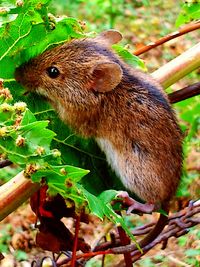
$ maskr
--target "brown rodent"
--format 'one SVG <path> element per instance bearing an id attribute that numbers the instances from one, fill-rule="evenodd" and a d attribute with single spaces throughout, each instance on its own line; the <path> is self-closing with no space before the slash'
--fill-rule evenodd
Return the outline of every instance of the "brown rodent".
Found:
<path id="1" fill-rule="evenodd" d="M 129 66 L 111 50 L 111 45 L 121 40 L 121 33 L 111 30 L 100 34 L 97 38 L 73 40 L 47 51 L 23 65 L 16 70 L 16 79 L 30 91 L 34 91 L 45 96 L 58 112 L 62 120 L 69 125 L 81 136 L 95 138 L 100 147 L 105 153 L 108 162 L 129 191 L 133 192 L 145 201 L 167 209 L 167 204 L 176 191 L 180 179 L 182 162 L 182 136 L 173 111 L 161 86 L 149 76 Z M 157 234 L 162 230 L 166 222 L 166 217 L 161 215 L 159 224 L 148 242 L 154 239 Z"/>

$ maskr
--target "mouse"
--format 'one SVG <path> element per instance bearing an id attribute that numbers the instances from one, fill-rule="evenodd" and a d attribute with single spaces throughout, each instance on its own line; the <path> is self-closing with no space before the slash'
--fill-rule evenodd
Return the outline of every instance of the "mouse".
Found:
<path id="1" fill-rule="evenodd" d="M 122 37 L 121 33 L 115 30 L 108 30 L 93 38 L 75 39 L 52 48 L 25 63 L 17 68 L 15 74 L 16 80 L 30 92 L 35 92 L 45 97 L 58 113 L 62 121 L 68 125 L 79 135 L 84 138 L 94 138 L 101 149 L 105 154 L 107 161 L 127 190 L 135 194 L 144 201 L 150 211 L 160 208 L 169 213 L 169 202 L 175 194 L 180 181 L 182 165 L 182 134 L 174 111 L 170 104 L 167 96 L 160 84 L 149 75 L 129 65 L 113 51 L 112 45 L 121 41 Z M 155 239 L 164 228 L 168 220 L 166 214 L 160 214 L 157 224 L 151 232 L 138 243 L 141 248 Z M 126 193 L 119 194 L 130 206 L 130 212 L 135 208 L 135 202 Z"/>

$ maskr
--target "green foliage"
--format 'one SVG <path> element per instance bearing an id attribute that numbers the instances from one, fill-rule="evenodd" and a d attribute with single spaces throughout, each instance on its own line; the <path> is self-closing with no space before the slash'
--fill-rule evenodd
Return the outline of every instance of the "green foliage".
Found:
<path id="1" fill-rule="evenodd" d="M 176 21 L 176 26 L 178 27 L 183 24 L 188 23 L 194 20 L 199 20 L 200 16 L 200 5 L 199 1 L 193 0 L 191 1 L 186 1 L 184 2 L 186 3 L 182 4 L 182 8 L 180 13 Z"/>
<path id="2" fill-rule="evenodd" d="M 186 258 L 186 262 L 192 266 L 199 267 L 199 262 L 198 258 L 200 254 L 200 248 L 191 248 L 191 247 L 189 244 L 189 249 L 186 249 L 185 252 Z M 193 236 L 193 239 L 198 243 L 200 236 L 200 231 L 198 231 L 198 229 L 193 228 L 191 229 L 190 230 L 189 235 Z M 191 239 L 187 237 L 189 236 L 183 236 L 178 239 L 178 241 L 180 246 L 186 246 L 188 241 Z"/>
<path id="3" fill-rule="evenodd" d="M 57 19 L 53 17 L 48 18 L 47 7 L 50 1 L 45 0 L 37 1 L 39 0 L 25 1 L 24 5 L 19 7 L 10 8 L 3 16 L 8 18 L 7 22 L 3 22 L 0 28 L 0 60 L 1 78 L 8 79 L 13 78 L 15 68 L 31 58 L 38 55 L 51 46 L 68 40 L 71 38 L 77 38 L 83 36 L 80 25 L 76 19 L 72 18 Z M 10 16 L 11 14 L 17 16 L 14 20 Z M 6 64 L 7 68 L 3 68 Z"/>
<path id="4" fill-rule="evenodd" d="M 146 67 L 143 61 L 138 57 L 134 55 L 125 48 L 119 45 L 114 45 L 112 46 L 113 48 L 119 55 L 121 57 L 130 65 L 134 67 L 137 67 L 143 70 L 143 71 L 147 71 Z"/>
<path id="5" fill-rule="evenodd" d="M 192 266 L 199 267 L 200 265 L 198 258 L 200 254 L 200 248 L 198 249 L 194 249 L 190 248 L 192 249 L 187 249 L 185 252 L 186 257 L 187 255 L 186 262 Z"/>
<path id="6" fill-rule="evenodd" d="M 7 225 L 6 226 L 6 227 L 0 231 L 0 251 L 3 253 L 7 253 L 9 251 L 8 244 L 10 241 L 11 240 L 10 231 L 11 226 L 9 224 Z"/>
<path id="7" fill-rule="evenodd" d="M 117 19 L 124 19 L 125 16 L 129 16 L 133 19 L 136 15 L 135 8 L 143 6 L 143 5 L 148 6 L 150 1 L 146 0 L 139 1 L 133 0 L 135 1 L 113 0 L 95 0 L 91 1 L 83 0 L 77 0 L 73 1 L 67 0 L 60 0 L 56 1 L 52 1 L 50 6 L 55 12 L 55 10 L 62 14 L 64 12 L 69 15 L 77 17 L 77 10 L 79 10 L 79 19 L 91 21 L 89 18 L 91 18 L 93 25 L 91 23 L 90 27 L 93 28 L 94 23 L 99 23 L 100 25 L 104 25 L 104 29 L 107 28 L 115 28 Z M 59 8 L 62 7 L 62 9 Z"/>
<path id="8" fill-rule="evenodd" d="M 176 110 L 178 110 L 181 121 L 181 127 L 183 131 L 187 133 L 184 140 L 183 146 L 184 154 L 184 158 L 186 159 L 190 152 L 193 147 L 200 147 L 200 141 L 197 135 L 200 128 L 200 96 L 196 96 L 195 98 L 188 99 L 179 103 L 175 104 Z M 198 173 L 190 173 L 183 170 L 183 173 L 180 186 L 179 187 L 177 194 L 177 196 L 189 196 L 189 193 L 188 188 L 193 181 L 198 178 Z"/>
<path id="9" fill-rule="evenodd" d="M 11 161 L 23 167 L 25 167 L 27 163 L 32 162 L 40 158 L 40 162 L 44 164 L 47 157 L 51 161 L 50 154 L 55 162 L 53 155 L 53 151 L 50 150 L 50 144 L 52 139 L 55 134 L 51 130 L 47 129 L 48 121 L 36 121 L 34 115 L 30 111 L 25 109 L 24 103 L 22 102 L 14 105 L 6 105 L 3 103 L 0 107 L 1 111 L 0 116 L 0 126 L 1 124 L 0 133 L 0 146 L 1 152 L 8 156 Z M 16 125 L 16 121 L 20 120 L 20 116 L 23 116 L 22 120 L 20 125 Z M 17 107 L 20 105 L 25 110 L 19 111 Z M 39 131 L 42 135 L 37 135 Z M 7 117 L 5 120 L 5 116 Z M 10 111 L 7 110 L 10 109 Z"/>

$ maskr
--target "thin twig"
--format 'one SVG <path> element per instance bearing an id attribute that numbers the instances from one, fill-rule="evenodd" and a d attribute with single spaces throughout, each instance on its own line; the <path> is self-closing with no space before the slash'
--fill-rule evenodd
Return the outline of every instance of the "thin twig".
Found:
<path id="1" fill-rule="evenodd" d="M 76 253 L 78 245 L 78 238 L 80 227 L 80 216 L 77 216 L 76 219 L 75 232 L 74 241 L 72 255 L 71 267 L 75 267 L 76 265 Z"/>
<path id="2" fill-rule="evenodd" d="M 187 25 L 179 30 L 169 34 L 165 36 L 154 42 L 152 42 L 136 50 L 133 54 L 138 56 L 144 53 L 169 41 L 173 39 L 181 36 L 185 34 L 200 28 L 200 21 L 197 22 L 192 24 Z"/>

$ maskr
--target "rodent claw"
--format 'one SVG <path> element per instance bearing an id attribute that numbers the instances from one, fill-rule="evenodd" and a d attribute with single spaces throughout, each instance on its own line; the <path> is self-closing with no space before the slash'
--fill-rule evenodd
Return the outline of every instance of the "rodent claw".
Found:
<path id="1" fill-rule="evenodd" d="M 118 198 L 122 198 L 122 201 L 123 205 L 127 207 L 128 205 L 127 214 L 129 214 L 133 211 L 138 211 L 144 213 L 150 213 L 154 210 L 155 206 L 154 204 L 146 203 L 144 204 L 137 201 L 130 197 L 127 192 L 123 191 L 121 191 L 117 196 Z"/>

